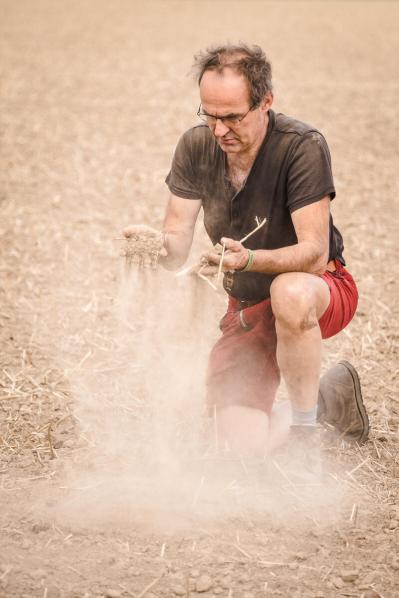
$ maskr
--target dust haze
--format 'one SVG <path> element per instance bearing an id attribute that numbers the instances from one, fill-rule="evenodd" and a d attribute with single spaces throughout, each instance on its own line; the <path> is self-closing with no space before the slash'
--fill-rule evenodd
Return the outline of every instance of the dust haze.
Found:
<path id="1" fill-rule="evenodd" d="M 338 517 L 343 490 L 338 480 L 332 478 L 308 488 L 296 487 L 269 456 L 256 459 L 231 453 L 218 439 L 214 418 L 205 409 L 205 381 L 209 351 L 218 333 L 217 323 L 226 306 L 223 289 L 216 291 L 196 275 L 177 276 L 173 272 L 130 264 L 122 256 L 119 268 L 119 287 L 113 312 L 113 325 L 110 334 L 113 340 L 113 359 L 116 353 L 125 366 L 122 370 L 101 366 L 91 354 L 69 380 L 75 396 L 75 414 L 82 432 L 90 445 L 87 457 L 68 469 L 64 483 L 67 493 L 50 513 L 56 519 L 68 520 L 76 526 L 111 527 L 139 523 L 150 528 L 171 532 L 219 523 L 233 517 L 250 518 L 267 514 L 286 520 L 314 521 L 322 512 L 324 524 Z"/>

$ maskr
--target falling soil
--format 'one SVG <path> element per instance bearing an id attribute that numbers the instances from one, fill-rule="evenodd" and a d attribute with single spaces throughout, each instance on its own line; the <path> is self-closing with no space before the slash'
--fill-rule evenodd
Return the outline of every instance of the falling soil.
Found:
<path id="1" fill-rule="evenodd" d="M 162 234 L 154 235 L 153 233 L 145 231 L 132 233 L 125 242 L 125 246 L 123 249 L 122 254 L 125 258 L 127 268 L 134 267 L 138 267 L 139 269 L 148 268 L 156 269 L 158 265 L 159 256 L 162 249 L 164 240 Z"/>

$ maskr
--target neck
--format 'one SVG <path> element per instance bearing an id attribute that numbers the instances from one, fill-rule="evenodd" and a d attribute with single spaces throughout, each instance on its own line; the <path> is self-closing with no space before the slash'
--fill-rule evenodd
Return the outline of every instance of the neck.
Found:
<path id="1" fill-rule="evenodd" d="M 262 127 L 259 132 L 259 134 L 251 145 L 244 149 L 240 152 L 232 154 L 227 154 L 227 160 L 229 165 L 238 168 L 242 170 L 249 170 L 251 167 L 265 138 L 268 126 L 269 120 L 269 116 L 267 114 Z"/>

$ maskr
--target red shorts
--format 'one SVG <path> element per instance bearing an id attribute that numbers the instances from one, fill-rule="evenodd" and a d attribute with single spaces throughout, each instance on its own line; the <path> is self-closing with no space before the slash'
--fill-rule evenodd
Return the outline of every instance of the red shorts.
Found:
<path id="1" fill-rule="evenodd" d="M 213 348 L 210 355 L 207 376 L 207 406 L 212 410 L 215 405 L 219 408 L 231 405 L 243 405 L 260 409 L 269 414 L 281 379 L 276 357 L 276 346 L 277 342 L 274 316 L 272 311 L 270 297 L 250 307 L 241 310 L 240 302 L 230 296 L 227 312 L 219 324 L 223 334 Z M 340 262 L 336 260 L 336 271 L 332 272 L 326 271 L 322 277 L 330 288 L 330 302 L 328 308 L 319 320 L 319 324 L 323 339 L 329 338 L 342 330 L 352 319 L 356 310 L 358 299 L 358 292 L 353 278 Z"/>

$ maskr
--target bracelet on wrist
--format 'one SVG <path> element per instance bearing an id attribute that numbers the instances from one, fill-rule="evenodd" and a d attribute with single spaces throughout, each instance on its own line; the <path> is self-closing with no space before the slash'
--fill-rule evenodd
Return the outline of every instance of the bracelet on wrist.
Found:
<path id="1" fill-rule="evenodd" d="M 241 269 L 238 271 L 244 272 L 249 271 L 253 264 L 254 260 L 254 253 L 252 250 L 248 249 L 248 260 L 245 266 Z"/>

